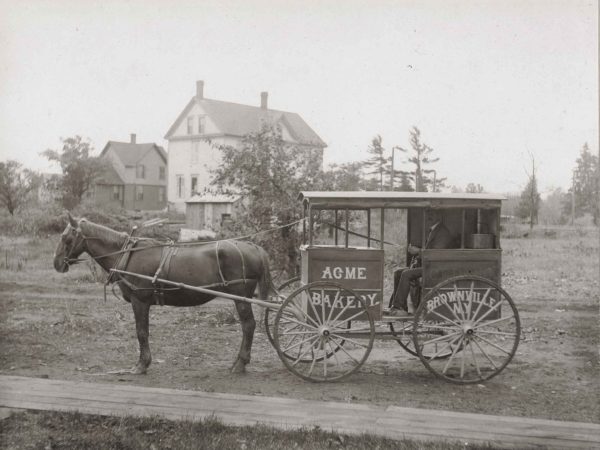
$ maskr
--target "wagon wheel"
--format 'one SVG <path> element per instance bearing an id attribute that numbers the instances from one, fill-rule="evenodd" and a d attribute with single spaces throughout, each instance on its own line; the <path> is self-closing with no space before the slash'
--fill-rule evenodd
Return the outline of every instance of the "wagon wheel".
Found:
<path id="1" fill-rule="evenodd" d="M 396 341 L 405 351 L 414 356 L 419 356 L 415 348 L 413 338 L 413 321 L 389 322 L 390 333 L 396 338 Z M 437 360 L 448 357 L 453 353 L 449 350 L 438 354 L 437 351 L 439 349 L 432 345 L 431 348 L 426 348 L 424 356 L 429 359 L 434 355 Z M 420 302 L 421 287 L 419 283 L 415 285 L 411 285 L 410 294 L 410 300 L 417 309 Z M 435 337 L 443 333 L 435 333 L 430 336 Z"/>
<path id="2" fill-rule="evenodd" d="M 413 333 L 414 321 L 399 321 L 389 323 L 390 332 L 400 346 L 408 353 L 415 356 L 420 356 L 414 346 Z M 449 349 L 438 354 L 439 347 L 431 346 L 423 349 L 424 352 L 423 356 L 428 359 L 434 358 L 437 359 L 441 359 L 449 357 L 453 352 Z M 437 337 L 447 332 L 443 331 L 438 333 L 429 333 L 429 337 Z M 421 332 L 421 336 L 423 337 L 425 333 Z"/>
<path id="3" fill-rule="evenodd" d="M 489 379 L 501 372 L 514 356 L 519 342 L 521 329 L 519 316 L 514 302 L 506 292 L 494 282 L 478 276 L 458 276 L 447 280 L 434 287 L 425 298 L 418 309 L 414 318 L 413 337 L 415 347 L 422 362 L 434 374 L 449 381 L 457 383 L 479 383 Z M 449 350 L 451 354 L 445 359 L 437 358 Z M 434 338 L 431 333 L 438 333 Z"/>
<path id="4" fill-rule="evenodd" d="M 281 304 L 289 294 L 293 292 L 301 286 L 300 281 L 300 277 L 299 276 L 290 279 L 284 282 L 275 289 L 275 295 L 270 298 L 272 302 Z M 266 308 L 263 321 L 264 320 L 265 331 L 268 339 L 271 345 L 275 346 L 274 340 L 271 331 L 273 326 L 273 322 L 277 311 Z"/>
<path id="5" fill-rule="evenodd" d="M 284 365 L 297 376 L 312 382 L 339 380 L 357 371 L 367 358 L 372 348 L 375 332 L 373 318 L 364 300 L 351 290 L 331 282 L 315 282 L 301 287 L 292 293 L 283 303 L 276 315 L 272 330 L 276 349 Z"/>

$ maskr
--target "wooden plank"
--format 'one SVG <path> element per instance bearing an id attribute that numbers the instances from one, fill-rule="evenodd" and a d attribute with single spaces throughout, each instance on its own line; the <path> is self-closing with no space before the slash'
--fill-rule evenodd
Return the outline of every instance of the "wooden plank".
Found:
<path id="1" fill-rule="evenodd" d="M 285 429 L 318 425 L 322 428 L 350 434 L 368 432 L 399 439 L 405 437 L 414 439 L 443 440 L 453 439 L 473 443 L 494 443 L 507 446 L 539 445 L 549 448 L 600 448 L 600 424 L 552 421 L 552 420 L 483 415 L 400 407 L 313 401 L 309 400 L 176 390 L 163 388 L 149 388 L 120 384 L 75 382 L 7 376 L 0 376 L 0 407 L 27 409 L 72 411 L 108 415 L 131 415 L 140 416 L 157 415 L 170 419 L 196 420 L 215 415 L 226 423 L 238 425 L 249 425 L 260 423 Z"/>

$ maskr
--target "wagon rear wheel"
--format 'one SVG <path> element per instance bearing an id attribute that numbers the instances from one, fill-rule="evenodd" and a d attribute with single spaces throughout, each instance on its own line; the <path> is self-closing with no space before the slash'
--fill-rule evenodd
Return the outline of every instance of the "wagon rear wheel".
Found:
<path id="1" fill-rule="evenodd" d="M 299 276 L 290 279 L 284 282 L 275 289 L 275 295 L 272 296 L 270 300 L 275 303 L 281 304 L 289 295 L 301 286 L 300 278 Z M 263 322 L 265 327 L 265 331 L 268 339 L 271 345 L 275 346 L 274 340 L 272 334 L 273 322 L 277 311 L 267 308 L 265 310 Z"/>
<path id="2" fill-rule="evenodd" d="M 492 281 L 476 276 L 459 276 L 447 280 L 434 287 L 425 298 L 419 307 L 414 317 L 413 341 L 419 357 L 425 366 L 437 376 L 455 383 L 478 383 L 488 380 L 502 371 L 514 356 L 519 342 L 521 329 L 519 316 L 514 302 L 502 288 Z M 444 359 L 437 357 L 449 351 L 450 355 Z"/>
<path id="3" fill-rule="evenodd" d="M 413 334 L 414 322 L 412 321 L 389 322 L 390 333 L 395 337 L 398 344 L 408 353 L 415 356 L 419 356 L 414 344 Z M 439 346 L 429 346 L 423 349 L 423 356 L 428 359 L 434 358 L 437 359 L 441 359 L 449 357 L 453 352 L 449 350 L 439 353 Z M 432 338 L 443 334 L 446 332 L 441 332 L 439 333 L 429 333 Z M 425 331 L 421 330 L 421 338 L 424 338 Z"/>
<path id="4" fill-rule="evenodd" d="M 276 315 L 272 331 L 276 350 L 285 366 L 298 377 L 314 382 L 339 380 L 357 371 L 366 360 L 372 348 L 375 334 L 374 322 L 365 302 L 358 294 L 335 283 L 323 282 L 314 282 L 299 288 L 286 298 Z"/>

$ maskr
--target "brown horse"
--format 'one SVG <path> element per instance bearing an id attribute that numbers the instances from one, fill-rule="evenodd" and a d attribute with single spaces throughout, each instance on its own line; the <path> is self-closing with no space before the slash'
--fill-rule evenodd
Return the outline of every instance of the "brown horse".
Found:
<path id="1" fill-rule="evenodd" d="M 84 252 L 88 254 L 107 272 L 114 268 L 152 277 L 156 277 L 193 286 L 210 286 L 211 290 L 227 293 L 247 298 L 252 297 L 258 284 L 260 299 L 267 299 L 270 282 L 268 257 L 264 249 L 252 243 L 239 241 L 224 241 L 203 243 L 169 245 L 157 240 L 145 238 L 130 239 L 129 235 L 83 219 L 76 220 L 69 214 L 69 221 L 62 235 L 54 256 L 54 267 L 59 272 L 67 272 L 71 264 L 80 261 L 78 257 Z M 140 350 L 139 361 L 130 373 L 144 374 L 151 362 L 149 343 L 149 312 L 151 305 L 192 306 L 201 305 L 216 297 L 189 290 L 168 287 L 132 276 L 112 274 L 110 279 L 118 284 L 125 300 L 132 304 Z M 245 366 L 250 360 L 251 349 L 255 327 L 255 322 L 251 304 L 237 299 L 235 304 L 241 323 L 243 336 L 239 353 L 231 369 L 235 373 L 244 372 Z"/>

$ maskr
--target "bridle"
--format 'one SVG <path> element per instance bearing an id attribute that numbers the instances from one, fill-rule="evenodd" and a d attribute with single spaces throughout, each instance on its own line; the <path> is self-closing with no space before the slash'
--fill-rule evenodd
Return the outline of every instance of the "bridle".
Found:
<path id="1" fill-rule="evenodd" d="M 83 251 L 87 251 L 86 242 L 88 238 L 84 235 L 80 227 L 74 228 L 69 223 L 69 227 L 75 232 L 75 240 L 71 246 L 69 252 L 65 256 L 63 261 L 66 266 L 71 266 L 71 265 L 86 261 L 88 259 L 76 258 L 71 257 L 80 244 L 83 244 Z"/>

